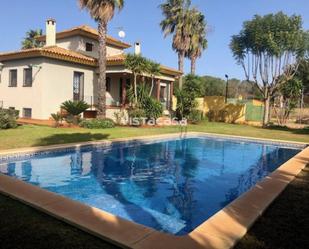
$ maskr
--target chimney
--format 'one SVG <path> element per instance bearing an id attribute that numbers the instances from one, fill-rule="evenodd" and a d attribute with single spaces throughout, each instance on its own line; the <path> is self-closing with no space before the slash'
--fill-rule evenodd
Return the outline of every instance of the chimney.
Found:
<path id="1" fill-rule="evenodd" d="M 140 42 L 136 42 L 135 45 L 135 55 L 140 55 L 141 53 L 141 46 Z"/>
<path id="2" fill-rule="evenodd" d="M 55 46 L 56 44 L 56 20 L 51 18 L 46 21 L 46 46 Z"/>

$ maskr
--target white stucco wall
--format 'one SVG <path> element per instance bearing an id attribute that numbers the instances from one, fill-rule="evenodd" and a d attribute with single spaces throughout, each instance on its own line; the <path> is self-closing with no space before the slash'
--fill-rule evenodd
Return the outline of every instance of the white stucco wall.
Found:
<path id="1" fill-rule="evenodd" d="M 56 113 L 60 108 L 61 103 L 67 100 L 73 100 L 73 78 L 74 72 L 79 72 L 84 73 L 84 93 L 85 101 L 90 102 L 90 98 L 95 95 L 96 97 L 96 90 L 94 87 L 96 86 L 97 78 L 94 68 L 90 67 L 66 62 L 50 59 L 45 59 L 42 65 L 42 71 L 44 82 L 42 89 L 42 114 L 40 119 L 48 119 L 51 113 Z"/>
<path id="2" fill-rule="evenodd" d="M 81 36 L 73 36 L 68 38 L 58 39 L 57 42 L 57 46 L 67 49 L 79 52 L 92 57 L 97 58 L 98 58 L 98 45 L 99 47 L 98 41 L 97 41 L 93 39 Z M 111 56 L 123 53 L 124 51 L 121 49 L 117 48 L 113 46 L 107 45 L 107 56 Z M 91 43 L 95 46 L 93 46 L 93 51 L 91 52 L 87 52 L 86 49 L 86 43 Z"/>
<path id="3" fill-rule="evenodd" d="M 33 59 L 29 59 L 17 60 L 6 62 L 2 62 L 4 66 L 1 74 L 0 93 L 0 101 L 3 101 L 3 107 L 6 108 L 13 107 L 17 110 L 20 110 L 20 116 L 22 116 L 22 108 L 31 108 L 33 117 L 43 117 L 42 108 L 42 96 L 43 88 L 42 88 L 44 80 L 42 69 L 39 69 L 43 62 L 43 59 L 37 58 Z M 33 80 L 32 87 L 23 87 L 24 69 L 27 68 L 31 64 L 38 66 L 33 68 Z M 9 71 L 12 69 L 17 69 L 17 87 L 9 87 Z"/>
<path id="4" fill-rule="evenodd" d="M 13 107 L 21 112 L 21 117 L 23 108 L 32 108 L 32 118 L 37 119 L 49 119 L 51 114 L 59 111 L 61 103 L 67 100 L 73 100 L 73 78 L 74 72 L 80 72 L 84 73 L 84 100 L 90 104 L 91 97 L 95 105 L 96 104 L 97 94 L 97 80 L 98 76 L 94 67 L 87 66 L 46 58 L 34 58 L 30 59 L 23 59 L 6 62 L 2 62 L 4 66 L 1 74 L 0 93 L 0 102 L 3 101 L 3 108 Z M 133 82 L 132 75 L 128 74 L 120 73 L 113 71 L 109 67 L 107 76 L 111 78 L 111 90 L 107 94 L 107 105 L 115 106 L 120 103 L 120 79 L 121 77 L 125 82 L 127 78 L 131 78 L 131 82 Z M 36 66 L 33 69 L 33 82 L 32 87 L 23 87 L 23 70 L 31 64 Z M 9 87 L 9 69 L 18 69 L 17 87 Z M 164 75 L 164 79 L 160 79 L 162 84 L 169 84 L 170 80 L 175 80 Z M 113 118 L 113 108 L 107 112 L 109 117 Z M 156 97 L 156 87 L 153 92 Z"/>
<path id="5" fill-rule="evenodd" d="M 20 110 L 20 115 L 21 117 L 23 108 L 32 108 L 32 118 L 37 119 L 49 119 L 51 113 L 55 113 L 60 110 L 60 106 L 64 101 L 73 99 L 73 79 L 74 71 L 84 73 L 84 93 L 85 101 L 90 102 L 91 97 L 95 98 L 97 94 L 94 88 L 97 84 L 97 76 L 93 67 L 91 67 L 45 58 L 32 58 L 34 59 L 17 60 L 6 62 L 2 62 L 4 66 L 1 76 L 0 91 L 0 102 L 3 101 L 3 107 L 6 108 L 13 107 L 17 110 Z M 23 87 L 23 70 L 31 64 L 37 66 L 33 68 L 33 80 L 32 87 Z M 9 87 L 9 71 L 12 69 L 17 69 L 17 87 Z"/>

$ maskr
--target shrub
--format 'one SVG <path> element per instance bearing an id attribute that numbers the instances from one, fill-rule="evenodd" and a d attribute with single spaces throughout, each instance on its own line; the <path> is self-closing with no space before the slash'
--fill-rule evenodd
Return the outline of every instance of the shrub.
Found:
<path id="1" fill-rule="evenodd" d="M 134 122 L 133 123 L 132 125 L 139 126 L 142 124 L 143 119 L 146 115 L 144 110 L 142 109 L 133 109 L 129 110 L 128 114 L 130 119 L 134 119 L 133 122 L 136 118 L 139 123 L 138 124 Z"/>
<path id="2" fill-rule="evenodd" d="M 17 125 L 17 120 L 19 115 L 19 111 L 11 109 L 0 109 L 0 129 L 4 129 L 15 128 L 19 125 Z"/>
<path id="3" fill-rule="evenodd" d="M 204 119 L 203 112 L 199 110 L 192 110 L 188 117 L 188 121 L 194 124 L 198 124 L 200 122 Z"/>
<path id="4" fill-rule="evenodd" d="M 153 119 L 152 118 L 156 119 L 163 115 L 163 108 L 160 102 L 154 99 L 150 96 L 149 95 L 150 90 L 146 85 L 142 84 L 141 84 L 137 86 L 137 103 L 136 110 L 138 110 L 137 113 L 140 113 L 140 109 L 144 111 L 143 116 L 149 119 Z M 132 88 L 128 91 L 128 98 L 132 103 L 134 100 L 134 92 Z"/>
<path id="5" fill-rule="evenodd" d="M 115 120 L 117 125 L 121 125 L 125 124 L 127 120 L 127 116 L 125 111 L 123 110 L 118 111 L 120 112 L 115 112 L 114 114 Z"/>
<path id="6" fill-rule="evenodd" d="M 79 115 L 85 111 L 89 108 L 89 105 L 84 101 L 64 101 L 66 102 L 62 103 L 61 108 L 68 112 L 70 114 L 74 116 L 75 116 Z"/>
<path id="7" fill-rule="evenodd" d="M 105 118 L 107 119 L 93 119 L 85 120 L 81 121 L 80 126 L 85 128 L 92 129 L 99 129 L 114 128 L 115 126 L 115 124 L 113 120 L 109 119 Z"/>
<path id="8" fill-rule="evenodd" d="M 157 119 L 162 116 L 163 112 L 163 108 L 162 104 L 158 101 L 152 98 L 153 97 L 148 97 L 144 102 L 142 107 L 143 107 L 145 114 L 148 119 Z"/>
<path id="9" fill-rule="evenodd" d="M 197 103 L 193 94 L 190 93 L 183 89 L 184 90 L 180 90 L 176 91 L 177 102 L 176 115 L 178 119 L 188 118 L 188 117 L 193 110 L 197 107 Z"/>
<path id="10" fill-rule="evenodd" d="M 175 94 L 177 98 L 177 102 L 176 115 L 178 119 L 187 118 L 188 118 L 191 112 L 194 111 L 197 106 L 196 98 L 201 96 L 202 91 L 202 87 L 200 79 L 198 76 L 191 75 L 187 75 L 184 82 L 183 88 L 182 90 L 178 89 Z"/>
<path id="11" fill-rule="evenodd" d="M 55 122 L 55 127 L 59 127 L 60 124 L 63 120 L 63 116 L 59 113 L 52 113 L 51 116 L 52 118 Z"/>
<path id="12" fill-rule="evenodd" d="M 89 107 L 89 105 L 84 101 L 72 101 L 68 100 L 70 101 L 64 101 L 66 102 L 62 103 L 61 108 L 63 109 L 69 114 L 65 119 L 67 123 L 72 124 L 70 123 L 78 124 L 80 120 L 80 114 L 87 110 Z"/>

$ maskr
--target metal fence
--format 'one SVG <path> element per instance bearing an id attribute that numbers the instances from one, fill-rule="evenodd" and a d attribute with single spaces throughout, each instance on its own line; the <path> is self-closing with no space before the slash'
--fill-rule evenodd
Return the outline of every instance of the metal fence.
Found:
<path id="1" fill-rule="evenodd" d="M 246 109 L 245 116 L 246 121 L 254 121 L 258 122 L 263 120 L 264 108 L 263 106 L 256 106 L 251 103 L 247 103 L 246 105 Z"/>

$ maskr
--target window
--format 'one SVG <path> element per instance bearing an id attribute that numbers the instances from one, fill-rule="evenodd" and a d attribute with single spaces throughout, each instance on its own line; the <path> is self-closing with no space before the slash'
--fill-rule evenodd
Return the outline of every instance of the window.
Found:
<path id="1" fill-rule="evenodd" d="M 32 80 L 33 82 L 32 75 L 32 68 L 27 68 L 25 69 L 24 70 L 24 81 L 23 86 L 26 87 L 31 87 L 32 85 Z"/>
<path id="2" fill-rule="evenodd" d="M 109 77 L 107 77 L 106 82 L 106 92 L 110 92 L 111 90 L 111 78 Z"/>
<path id="3" fill-rule="evenodd" d="M 15 69 L 11 70 L 9 72 L 9 87 L 17 87 L 17 70 Z"/>
<path id="4" fill-rule="evenodd" d="M 86 51 L 88 52 L 92 52 L 93 50 L 93 44 L 91 43 L 86 43 Z"/>
<path id="5" fill-rule="evenodd" d="M 23 108 L 23 118 L 32 118 L 32 109 L 30 108 Z"/>
<path id="6" fill-rule="evenodd" d="M 84 73 L 80 72 L 74 72 L 73 81 L 73 100 L 76 101 L 84 100 Z"/>

